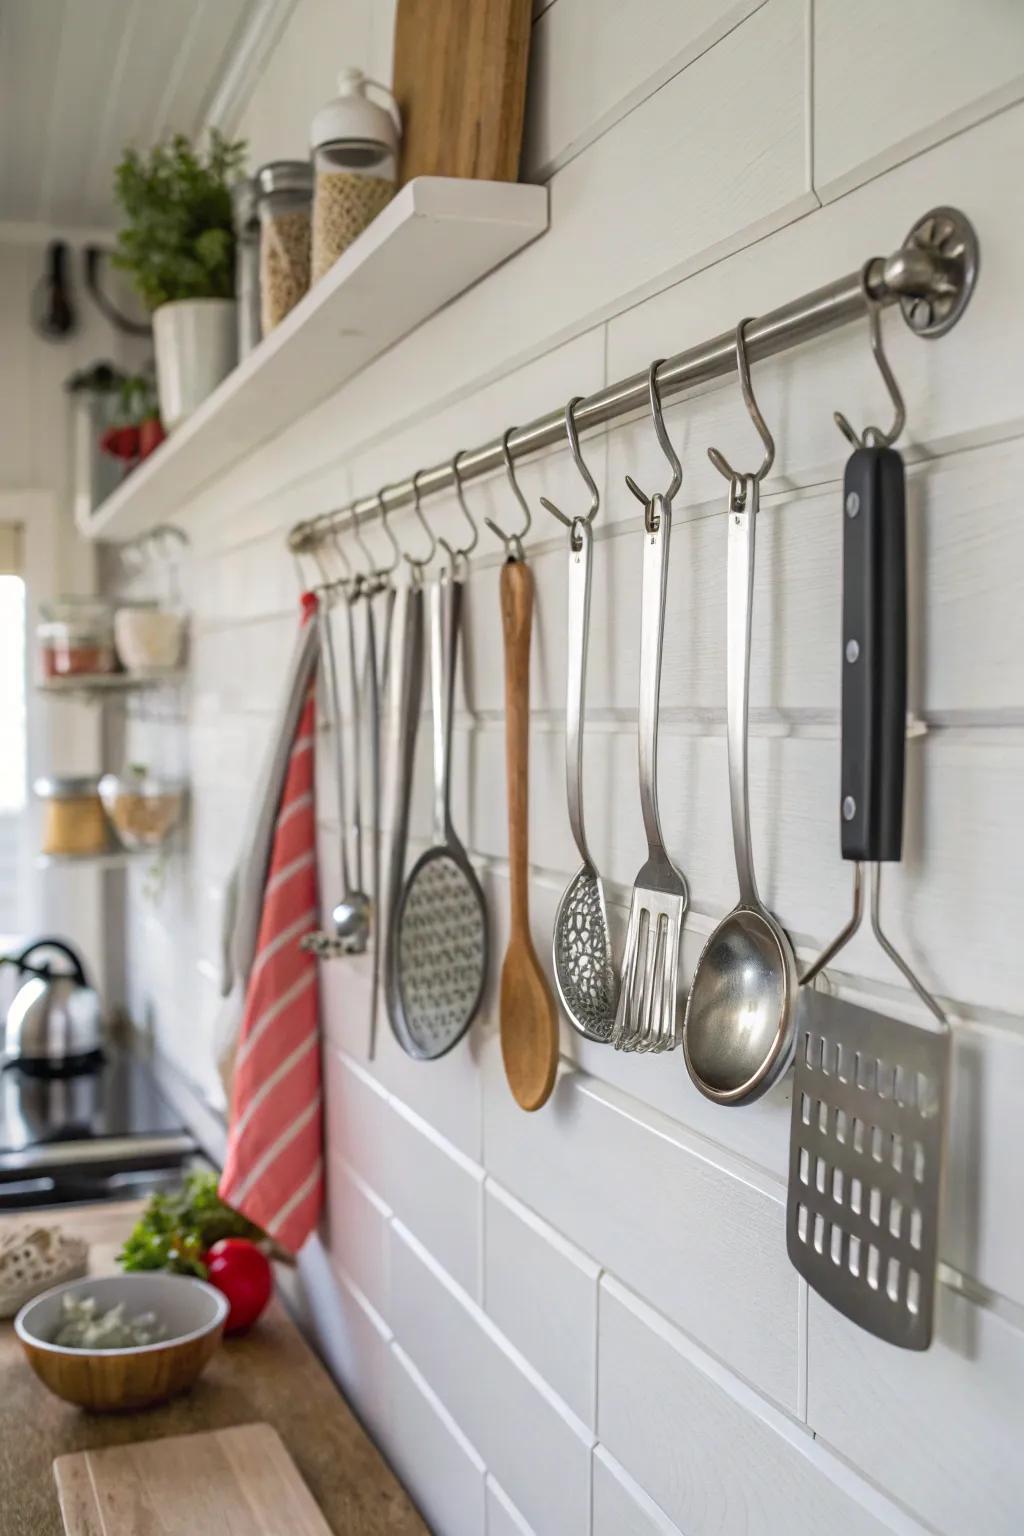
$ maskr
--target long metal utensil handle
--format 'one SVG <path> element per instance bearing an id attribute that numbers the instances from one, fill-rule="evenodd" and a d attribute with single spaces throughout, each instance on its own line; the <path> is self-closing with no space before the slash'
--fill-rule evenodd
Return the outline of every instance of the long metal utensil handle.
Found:
<path id="1" fill-rule="evenodd" d="M 507 560 L 501 571 L 500 590 L 505 656 L 506 768 L 508 805 L 511 924 L 512 934 L 529 940 L 528 840 L 529 667 L 534 588 L 532 573 L 524 560 Z"/>
<path id="2" fill-rule="evenodd" d="M 356 645 L 354 611 L 355 603 L 364 599 L 359 596 L 346 596 L 346 607 L 350 665 L 351 727 L 353 747 L 351 826 L 353 854 L 353 869 L 357 891 L 363 892 L 361 776 L 362 759 L 361 700 L 361 683 Z"/>
<path id="3" fill-rule="evenodd" d="M 665 854 L 658 803 L 658 724 L 671 523 L 671 507 L 659 494 L 651 502 L 649 515 L 645 518 L 641 605 L 641 641 L 638 728 L 639 792 L 649 855 Z"/>
<path id="4" fill-rule="evenodd" d="M 376 627 L 373 596 L 366 596 L 366 630 L 363 673 L 363 691 L 367 707 L 370 774 L 371 860 L 372 891 L 375 902 L 379 899 L 380 757 L 380 703 Z"/>
<path id="5" fill-rule="evenodd" d="M 390 1014 L 396 1005 L 395 984 L 396 980 L 395 949 L 397 938 L 395 919 L 402 890 L 418 725 L 422 696 L 423 652 L 423 590 L 417 586 L 408 589 L 397 675 L 399 693 L 396 702 L 397 738 L 395 742 L 394 771 L 390 785 L 391 839 L 385 913 L 382 917 L 386 1001 Z"/>
<path id="6" fill-rule="evenodd" d="M 453 575 L 447 591 L 443 654 L 444 664 L 442 778 L 440 797 L 444 842 L 452 841 L 453 829 L 451 810 L 451 778 L 455 688 L 464 598 L 464 582 Z"/>
<path id="7" fill-rule="evenodd" d="M 581 858 L 587 865 L 593 865 L 586 840 L 583 807 L 583 739 L 592 563 L 592 532 L 589 524 L 580 519 L 573 527 L 570 535 L 568 577 L 567 691 L 566 712 L 566 785 L 568 812 L 571 830 Z"/>
<path id="8" fill-rule="evenodd" d="M 320 628 L 322 669 L 327 692 L 326 707 L 330 714 L 333 738 L 333 753 L 338 804 L 338 823 L 340 831 L 340 858 L 342 886 L 345 893 L 351 889 L 345 822 L 345 779 L 343 759 L 343 740 L 336 658 L 328 599 L 321 593 L 318 605 L 318 621 Z"/>
<path id="9" fill-rule="evenodd" d="M 753 864 L 749 809 L 748 737 L 750 660 L 757 515 L 759 503 L 759 482 L 753 474 L 735 478 L 729 488 L 727 550 L 727 740 L 730 799 L 735 861 L 741 901 L 750 905 L 760 905 Z"/>
<path id="10" fill-rule="evenodd" d="M 899 861 L 902 849 L 907 683 L 907 621 L 905 479 L 902 456 L 893 448 L 870 446 L 857 449 L 847 462 L 844 478 L 843 515 L 843 607 L 842 722 L 840 820 L 842 858 L 862 862 Z"/>
<path id="11" fill-rule="evenodd" d="M 447 583 L 443 575 L 432 584 L 429 593 L 431 709 L 434 783 L 433 838 L 436 845 L 443 841 L 445 833 L 445 717 L 444 699 L 446 658 L 445 616 L 448 600 Z"/>

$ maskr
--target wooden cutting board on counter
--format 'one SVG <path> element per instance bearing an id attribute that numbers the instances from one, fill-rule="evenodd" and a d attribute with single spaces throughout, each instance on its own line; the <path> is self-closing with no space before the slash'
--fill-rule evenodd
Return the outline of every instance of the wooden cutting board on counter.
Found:
<path id="1" fill-rule="evenodd" d="M 331 1536 L 331 1531 L 275 1429 L 266 1423 L 256 1424 L 99 1449 L 58 1457 L 53 1464 L 66 1536 Z"/>
<path id="2" fill-rule="evenodd" d="M 393 90 L 401 112 L 403 132 L 400 179 L 403 183 L 422 175 L 517 181 L 523 129 L 533 0 L 398 0 L 395 29 Z"/>

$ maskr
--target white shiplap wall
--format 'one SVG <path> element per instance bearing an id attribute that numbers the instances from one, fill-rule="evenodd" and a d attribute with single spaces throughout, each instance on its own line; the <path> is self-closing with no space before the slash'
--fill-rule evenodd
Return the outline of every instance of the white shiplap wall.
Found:
<path id="1" fill-rule="evenodd" d="M 494 1003 L 460 1048 L 432 1066 L 410 1062 L 384 1029 L 369 1062 L 366 966 L 334 963 L 323 970 L 330 1184 L 323 1240 L 303 1258 L 310 1303 L 330 1365 L 441 1536 L 654 1536 L 862 1536 L 887 1532 L 1006 1536 L 1020 1528 L 1024 1478 L 1017 1446 L 1024 1381 L 1024 1276 L 1018 1122 L 1024 1087 L 1020 870 L 1024 862 L 1020 473 L 1024 472 L 1024 312 L 1018 289 L 1024 222 L 1024 11 L 1007 1 L 723 2 L 557 0 L 536 7 L 526 167 L 551 185 L 551 231 L 182 511 L 195 548 L 191 842 L 158 906 L 136 909 L 132 988 L 165 1047 L 210 1090 L 219 903 L 295 624 L 295 578 L 281 541 L 288 525 L 708 336 L 896 246 L 915 217 L 941 201 L 964 207 L 982 236 L 982 278 L 967 317 L 946 340 L 923 344 L 890 315 L 885 333 L 908 403 L 914 661 L 906 865 L 885 878 L 892 933 L 956 1016 L 956 1080 L 938 1339 L 923 1358 L 874 1344 L 810 1297 L 786 1261 L 783 1226 L 788 1092 L 729 1114 L 697 1097 L 678 1058 L 624 1058 L 563 1032 L 563 1066 L 554 1100 L 530 1118 L 511 1102 L 497 1049 Z M 839 547 L 838 492 L 846 450 L 830 419 L 837 406 L 861 422 L 885 408 L 861 327 L 757 367 L 756 385 L 779 448 L 762 504 L 753 682 L 753 831 L 765 895 L 809 958 L 844 917 L 849 884 L 836 849 Z M 684 968 L 734 896 L 725 783 L 723 490 L 704 449 L 747 452 L 752 438 L 732 381 L 667 412 L 687 473 L 675 516 L 663 700 L 662 795 L 668 843 L 691 879 Z M 605 497 L 597 535 L 586 773 L 591 840 L 620 926 L 643 848 L 634 781 L 640 547 L 624 472 L 653 485 L 664 472 L 649 424 L 640 419 L 584 445 Z M 487 538 L 470 580 L 467 680 L 456 731 L 457 814 L 492 901 L 500 957 L 507 905 L 500 627 L 495 614 L 500 552 Z M 539 509 L 528 546 L 539 589 L 532 672 L 531 823 L 535 939 L 545 954 L 557 899 L 575 864 L 561 789 L 565 541 Z M 317 105 L 325 52 L 387 74 L 387 4 L 300 2 L 241 126 L 269 154 L 278 122 L 303 122 Z M 845 953 L 836 984 L 869 1005 L 913 1018 L 917 1005 L 867 941 Z M 574 506 L 581 492 L 563 451 L 523 469 L 526 494 Z M 336 812 L 326 773 L 320 798 L 325 906 L 336 893 Z M 421 733 L 412 849 L 429 838 L 429 740 Z M 475 515 L 510 510 L 497 480 L 469 489 Z M 431 520 L 458 529 L 454 505 L 436 502 Z"/>

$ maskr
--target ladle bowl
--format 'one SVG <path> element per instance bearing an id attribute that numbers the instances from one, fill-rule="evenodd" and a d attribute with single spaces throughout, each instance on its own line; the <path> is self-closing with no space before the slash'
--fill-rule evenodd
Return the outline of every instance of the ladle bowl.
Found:
<path id="1" fill-rule="evenodd" d="M 369 897 L 360 891 L 347 891 L 342 899 L 331 912 L 335 938 L 343 944 L 350 953 L 363 953 L 367 946 L 370 927 L 371 902 Z"/>
<path id="2" fill-rule="evenodd" d="M 787 936 L 766 909 L 740 903 L 717 925 L 704 947 L 691 985 L 684 1022 L 684 1057 L 690 1077 L 704 1095 L 721 1104 L 748 1103 L 768 1090 L 791 1065 L 796 1035 L 794 1003 L 798 984 L 794 954 Z"/>

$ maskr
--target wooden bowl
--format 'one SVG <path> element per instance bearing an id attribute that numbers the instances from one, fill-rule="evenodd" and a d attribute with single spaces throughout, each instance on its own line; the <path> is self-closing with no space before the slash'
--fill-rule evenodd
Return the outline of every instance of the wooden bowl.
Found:
<path id="1" fill-rule="evenodd" d="M 154 1272 L 80 1278 L 54 1287 L 29 1301 L 15 1317 L 15 1330 L 31 1366 L 42 1382 L 56 1395 L 79 1406 L 95 1410 L 115 1411 L 135 1409 L 160 1402 L 193 1384 L 219 1345 L 229 1307 L 224 1295 L 204 1281 L 179 1275 Z M 101 1313 L 124 1301 L 127 1317 L 153 1311 L 167 1330 L 163 1340 L 148 1345 L 114 1349 L 75 1349 L 51 1342 L 60 1325 L 65 1295 L 94 1297 Z"/>

